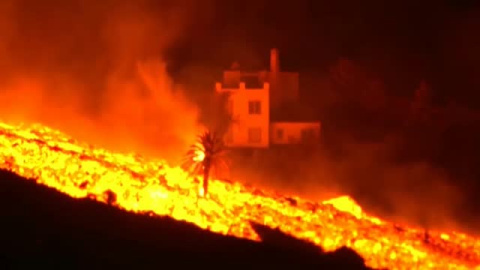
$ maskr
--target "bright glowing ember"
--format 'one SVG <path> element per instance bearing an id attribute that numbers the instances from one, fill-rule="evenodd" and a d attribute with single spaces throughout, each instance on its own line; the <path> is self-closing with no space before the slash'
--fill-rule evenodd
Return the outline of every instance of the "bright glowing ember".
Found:
<path id="1" fill-rule="evenodd" d="M 200 227 L 215 232 L 259 241 L 258 237 L 250 226 L 249 220 L 279 229 L 297 238 L 309 240 L 329 251 L 345 246 L 351 247 L 364 257 L 368 266 L 376 268 L 403 269 L 480 269 L 480 240 L 455 232 L 444 233 L 430 232 L 427 240 L 423 230 L 398 226 L 369 216 L 350 198 L 345 196 L 322 203 L 311 202 L 298 198 L 288 199 L 275 194 L 270 194 L 235 183 L 228 183 L 214 180 L 210 183 L 209 199 L 199 199 L 198 192 L 199 184 L 178 167 L 173 168 L 158 160 L 146 160 L 136 155 L 116 154 L 78 142 L 59 132 L 40 125 L 22 126 L 11 126 L 0 123 L 0 161 L 1 167 L 37 181 L 76 198 L 91 197 L 104 202 L 111 200 L 107 194 L 111 192 L 116 194 L 114 205 L 132 212 L 148 212 L 194 223 Z M 203 153 L 199 153 L 198 160 L 203 159 Z"/>

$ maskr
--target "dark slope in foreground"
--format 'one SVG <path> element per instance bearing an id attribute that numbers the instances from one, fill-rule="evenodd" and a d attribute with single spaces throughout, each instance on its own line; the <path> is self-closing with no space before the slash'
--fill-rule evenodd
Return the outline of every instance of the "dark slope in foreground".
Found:
<path id="1" fill-rule="evenodd" d="M 319 269 L 365 269 L 362 259 L 351 250 L 343 249 L 334 253 L 320 254 L 317 247 L 257 224 L 253 225 L 265 242 L 260 243 L 219 235 L 202 230 L 193 225 L 168 218 L 160 218 L 130 213 L 87 199 L 78 200 L 46 187 L 8 172 L 0 171 L 0 211 L 1 215 L 0 240 L 0 268 L 4 269 L 34 266 L 38 268 L 42 266 L 64 267 L 68 269 L 77 268 L 103 269 L 116 267 L 136 269 L 156 267 L 194 267 L 223 268 L 234 265 L 268 269 L 279 266 L 283 268 L 289 266 L 298 269 L 312 268 Z"/>

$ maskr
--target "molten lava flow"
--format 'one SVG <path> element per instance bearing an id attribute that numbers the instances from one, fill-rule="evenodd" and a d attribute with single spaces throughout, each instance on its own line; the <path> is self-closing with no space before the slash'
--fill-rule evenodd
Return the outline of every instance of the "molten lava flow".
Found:
<path id="1" fill-rule="evenodd" d="M 198 183 L 179 168 L 170 168 L 163 161 L 147 160 L 135 155 L 115 154 L 76 141 L 59 132 L 40 125 L 14 127 L 0 123 L 0 166 L 17 173 L 77 198 L 89 197 L 118 206 L 129 211 L 150 213 L 158 215 L 164 215 L 194 223 L 200 227 L 215 232 L 255 240 L 259 240 L 248 221 L 252 221 L 276 228 L 295 237 L 308 240 L 330 251 L 343 246 L 351 247 L 365 258 L 367 265 L 377 268 L 402 269 L 472 269 L 480 264 L 480 240 L 456 232 L 444 233 L 430 232 L 426 238 L 424 231 L 395 225 L 369 216 L 350 198 L 346 196 L 321 203 L 315 203 L 296 198 L 288 198 L 266 193 L 234 183 L 212 180 L 210 186 L 209 199 L 198 199 Z M 204 158 L 199 152 L 198 159 Z"/>

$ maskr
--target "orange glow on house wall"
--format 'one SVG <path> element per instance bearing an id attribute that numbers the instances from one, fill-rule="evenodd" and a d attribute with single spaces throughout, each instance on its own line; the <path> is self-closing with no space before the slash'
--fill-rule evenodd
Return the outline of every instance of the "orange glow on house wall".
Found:
<path id="1" fill-rule="evenodd" d="M 223 88 L 221 83 L 216 84 L 216 91 L 222 93 L 228 92 L 229 96 L 229 103 L 232 110 L 233 122 L 230 127 L 230 139 L 226 141 L 226 145 L 234 147 L 269 147 L 269 123 L 270 114 L 269 93 L 270 91 L 268 83 L 264 83 L 262 88 L 246 88 L 245 83 L 241 82 L 238 88 Z"/>

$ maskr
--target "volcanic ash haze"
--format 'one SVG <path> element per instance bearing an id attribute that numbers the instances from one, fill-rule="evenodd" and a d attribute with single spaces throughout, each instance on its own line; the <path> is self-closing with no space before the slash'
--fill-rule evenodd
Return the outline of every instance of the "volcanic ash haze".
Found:
<path id="1" fill-rule="evenodd" d="M 151 1 L 132 1 L 128 3 L 121 1 L 6 1 L 0 2 L 0 96 L 2 103 L 0 110 L 2 120 L 9 122 L 40 122 L 68 133 L 79 139 L 114 151 L 135 152 L 176 162 L 201 128 L 197 120 L 198 110 L 185 96 L 183 90 L 173 82 L 167 71 L 167 64 L 161 56 L 180 37 L 187 22 L 188 14 L 192 7 L 188 1 L 177 1 L 171 3 L 155 4 Z"/>

